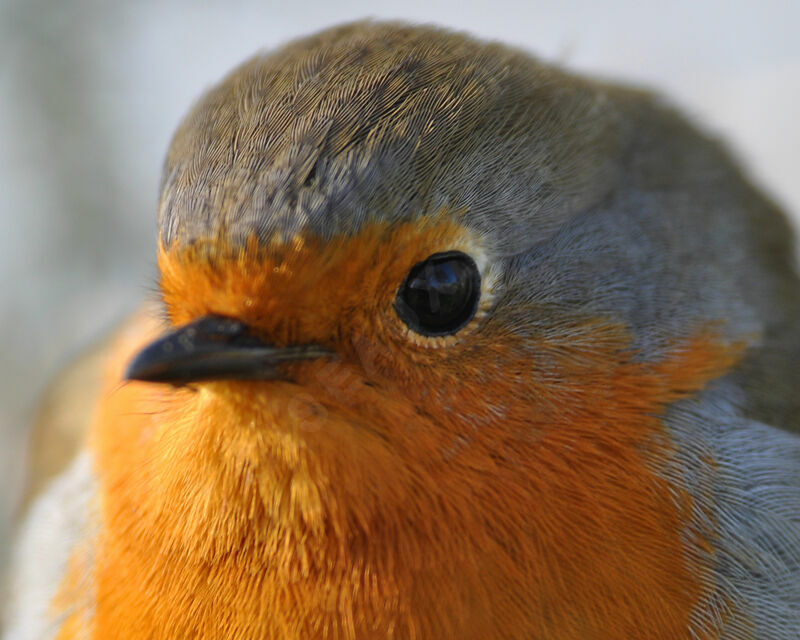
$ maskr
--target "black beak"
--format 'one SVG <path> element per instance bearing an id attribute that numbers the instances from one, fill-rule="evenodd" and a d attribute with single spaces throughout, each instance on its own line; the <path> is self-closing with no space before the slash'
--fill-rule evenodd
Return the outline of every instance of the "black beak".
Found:
<path id="1" fill-rule="evenodd" d="M 209 314 L 171 332 L 142 349 L 134 358 L 126 370 L 125 379 L 169 383 L 178 385 L 202 380 L 243 379 L 274 379 L 280 377 L 278 365 L 285 362 L 318 358 L 332 355 L 330 351 L 315 345 L 304 345 L 284 347 L 274 347 L 264 343 L 253 335 L 246 325 L 234 319 Z"/>

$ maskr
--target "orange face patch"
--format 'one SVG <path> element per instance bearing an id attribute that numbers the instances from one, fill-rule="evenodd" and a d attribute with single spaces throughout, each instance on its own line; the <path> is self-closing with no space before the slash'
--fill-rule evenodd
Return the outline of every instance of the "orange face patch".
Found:
<path id="1" fill-rule="evenodd" d="M 173 324 L 183 324 L 204 314 L 215 313 L 238 318 L 263 334 L 268 341 L 279 345 L 316 342 L 336 346 L 340 350 L 359 339 L 385 340 L 405 333 L 405 327 L 394 315 L 392 303 L 398 288 L 412 266 L 433 253 L 454 249 L 475 252 L 478 248 L 472 236 L 462 227 L 444 218 L 427 222 L 402 224 L 391 227 L 384 224 L 370 224 L 354 238 L 338 236 L 326 241 L 301 235 L 288 239 L 283 238 L 265 247 L 252 237 L 244 248 L 225 248 L 221 243 L 209 241 L 158 253 L 163 297 Z"/>
<path id="2" fill-rule="evenodd" d="M 163 293 L 172 322 L 181 324 L 211 312 L 239 318 L 275 344 L 319 343 L 335 350 L 337 358 L 291 365 L 285 381 L 204 383 L 188 390 L 133 383 L 114 390 L 100 408 L 93 434 L 106 525 L 98 552 L 96 638 L 177 637 L 286 638 L 689 638 L 689 613 L 705 594 L 708 568 L 693 564 L 681 538 L 690 508 L 688 495 L 654 473 L 672 454 L 659 415 L 668 403 L 698 390 L 733 364 L 737 350 L 702 332 L 654 364 L 634 360 L 625 328 L 602 320 L 561 322 L 543 332 L 514 333 L 498 319 L 470 328 L 454 343 L 434 349 L 409 339 L 391 307 L 395 291 L 413 264 L 440 250 L 469 248 L 470 237 L 455 224 L 441 222 L 424 226 L 368 227 L 355 238 L 324 242 L 300 238 L 272 250 L 251 245 L 242 251 L 220 251 L 213 245 L 174 250 L 160 255 Z M 125 348 L 109 377 L 115 380 L 133 350 Z"/>

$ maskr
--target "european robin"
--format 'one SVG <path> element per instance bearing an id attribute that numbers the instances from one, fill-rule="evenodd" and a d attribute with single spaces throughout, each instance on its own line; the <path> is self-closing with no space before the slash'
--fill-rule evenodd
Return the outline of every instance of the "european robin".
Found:
<path id="1" fill-rule="evenodd" d="M 652 95 L 570 75 L 510 48 L 435 29 L 368 22 L 335 28 L 250 60 L 205 95 L 177 130 L 166 159 L 158 217 L 161 314 L 146 309 L 124 326 L 98 359 L 106 372 L 76 458 L 32 506 L 17 547 L 7 638 L 336 639 L 787 639 L 800 637 L 800 297 L 792 234 L 784 215 L 750 184 L 724 150 Z"/>

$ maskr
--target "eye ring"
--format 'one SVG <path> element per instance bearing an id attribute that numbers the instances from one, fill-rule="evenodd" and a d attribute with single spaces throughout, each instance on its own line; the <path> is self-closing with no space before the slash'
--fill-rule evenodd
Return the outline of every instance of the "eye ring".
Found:
<path id="1" fill-rule="evenodd" d="M 448 251 L 434 254 L 413 266 L 399 288 L 394 303 L 394 309 L 401 320 L 415 333 L 428 337 L 452 336 L 469 323 L 477 312 L 481 294 L 481 276 L 475 261 L 468 255 L 459 251 Z"/>

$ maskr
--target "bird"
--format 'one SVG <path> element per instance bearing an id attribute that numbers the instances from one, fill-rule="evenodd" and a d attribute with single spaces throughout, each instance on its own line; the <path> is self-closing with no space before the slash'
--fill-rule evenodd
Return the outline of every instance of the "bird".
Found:
<path id="1" fill-rule="evenodd" d="M 514 48 L 434 26 L 364 21 L 336 26 L 253 57 L 208 91 L 181 122 L 166 154 L 158 208 L 158 294 L 90 354 L 91 384 L 78 375 L 60 396 L 86 393 L 72 424 L 53 437 L 60 404 L 51 404 L 36 441 L 61 443 L 40 495 L 32 499 L 14 546 L 5 639 L 316 639 L 778 640 L 800 637 L 800 297 L 793 231 L 784 212 L 752 183 L 722 142 L 705 133 L 657 94 L 575 74 Z"/>

